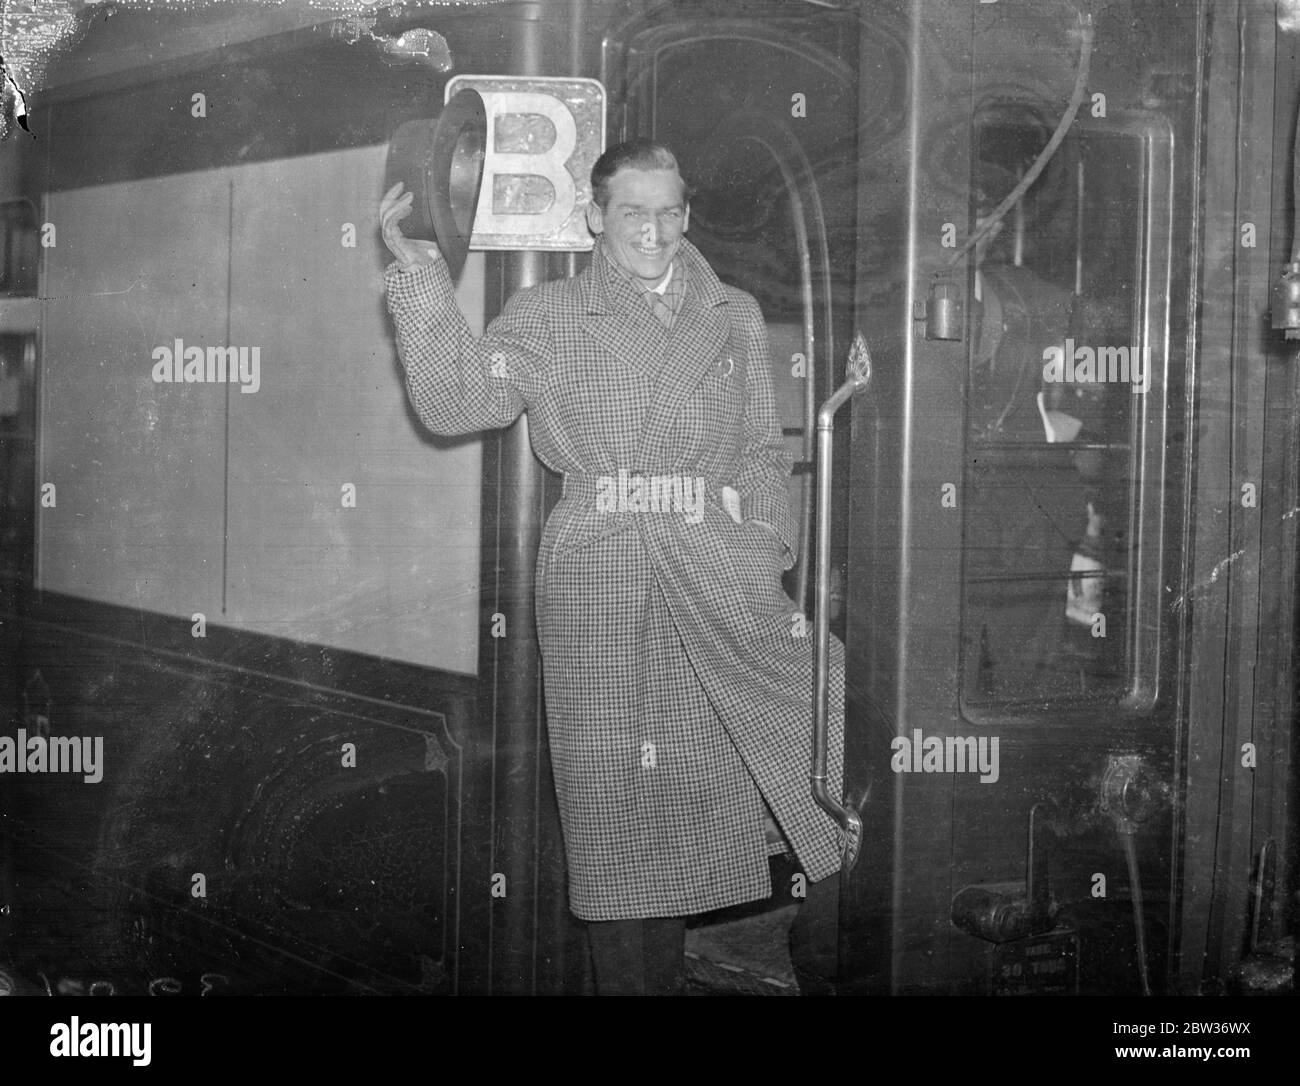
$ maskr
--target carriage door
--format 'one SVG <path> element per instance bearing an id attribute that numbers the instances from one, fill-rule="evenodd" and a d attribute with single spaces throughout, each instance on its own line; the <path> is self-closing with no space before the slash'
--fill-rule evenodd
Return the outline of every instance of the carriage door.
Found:
<path id="1" fill-rule="evenodd" d="M 814 494 L 812 470 L 815 411 L 839 382 L 850 338 L 858 205 L 856 169 L 859 141 L 881 139 L 891 121 L 888 110 L 873 104 L 864 118 L 858 111 L 857 73 L 861 65 L 902 79 L 892 55 L 872 43 L 870 56 L 862 57 L 855 13 L 788 4 L 750 5 L 733 17 L 724 5 L 666 4 L 616 29 L 606 38 L 601 75 L 611 102 L 609 141 L 649 135 L 672 146 L 692 193 L 689 236 L 723 281 L 753 294 L 763 311 L 771 347 L 771 371 L 783 432 L 795 465 L 789 483 L 790 506 L 801 526 L 798 563 L 785 577 L 785 589 L 811 615 Z M 844 518 L 839 517 L 832 545 L 835 586 L 831 606 L 832 630 L 843 633 Z M 792 905 L 787 887 L 777 889 L 771 908 Z M 847 472 L 842 474 L 834 503 L 842 507 L 846 499 Z M 847 460 L 847 429 L 840 459 Z"/>
<path id="2" fill-rule="evenodd" d="M 1194 27 L 1170 25 L 1152 52 L 1115 20 L 1091 27 L 1097 43 L 1133 61 L 1126 74 L 1109 59 L 1079 78 L 1085 35 L 1067 8 L 1027 4 L 957 5 L 916 1 L 906 13 L 909 66 L 904 125 L 887 144 L 863 145 L 859 322 L 875 356 L 873 386 L 853 403 L 849 534 L 849 799 L 865 820 L 863 853 L 842 897 L 841 949 L 844 978 L 857 991 L 1015 994 L 1160 991 L 1169 939 L 1174 713 L 1175 544 L 1184 444 L 1178 427 L 1183 367 L 1173 365 L 1173 125 L 1146 77 L 1141 56 L 1171 57 Z M 1073 96 L 1080 104 L 1053 153 L 1043 158 Z M 864 21 L 864 41 L 889 30 Z M 877 93 L 863 69 L 863 100 Z"/>

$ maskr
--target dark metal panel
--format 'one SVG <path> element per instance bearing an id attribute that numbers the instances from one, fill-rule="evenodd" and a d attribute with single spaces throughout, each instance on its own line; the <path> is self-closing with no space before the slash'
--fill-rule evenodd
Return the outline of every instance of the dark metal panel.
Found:
<path id="1" fill-rule="evenodd" d="M 1217 990 L 1243 949 L 1252 863 L 1252 797 L 1255 773 L 1243 765 L 1243 744 L 1257 741 L 1269 722 L 1258 718 L 1259 684 L 1271 679 L 1257 670 L 1261 589 L 1261 546 L 1260 519 L 1267 509 L 1243 505 L 1243 483 L 1262 491 L 1265 473 L 1275 468 L 1264 447 L 1267 306 L 1272 267 L 1266 237 L 1270 220 L 1275 36 L 1273 13 L 1249 4 L 1216 5 L 1211 25 L 1204 162 L 1203 250 L 1196 444 L 1197 468 L 1193 562 L 1186 593 L 1192 623 L 1186 766 L 1186 837 L 1181 889 L 1184 905 L 1178 967 L 1179 984 L 1186 991 Z M 1258 246 L 1244 244 L 1243 229 L 1249 222 L 1257 230 Z"/>
<path id="2" fill-rule="evenodd" d="M 440 12 L 435 26 L 446 37 L 456 69 L 440 71 L 421 65 L 394 65 L 374 37 L 335 33 L 326 25 L 234 43 L 221 49 L 142 66 L 125 75 L 61 86 L 35 96 L 31 128 L 44 143 L 50 169 L 41 187 L 53 191 L 385 143 L 400 123 L 439 114 L 446 81 L 457 71 L 507 71 L 510 58 L 498 22 L 484 12 Z M 136 39 L 156 38 L 180 31 L 179 13 L 123 10 L 109 23 L 95 22 L 65 61 L 70 71 L 100 62 L 118 40 L 113 30 L 131 26 Z M 191 95 L 205 94 L 205 116 L 193 117 Z M 254 24 L 259 15 L 250 7 L 241 18 Z"/>
<path id="3" fill-rule="evenodd" d="M 297 994 L 465 992 L 463 885 L 478 873 L 474 827 L 487 821 L 482 749 L 473 726 L 473 682 L 462 677 L 215 627 L 196 645 L 188 621 L 49 595 L 28 615 L 0 615 L 10 667 L 2 706 L 5 735 L 46 726 L 51 735 L 103 738 L 103 778 L 95 784 L 66 776 L 6 777 L 3 827 L 10 933 L 0 954 L 21 985 L 106 982 L 123 994 L 144 994 L 151 982 L 170 977 L 195 994 L 204 974 L 219 974 L 232 992 Z M 205 895 L 194 894 L 193 875 L 206 878 Z M 345 759 L 344 743 L 355 743 L 355 765 Z"/>
<path id="4" fill-rule="evenodd" d="M 1119 755 L 1138 758 L 1154 795 L 1162 795 L 1173 775 L 1175 644 L 1166 614 L 1137 619 L 1163 638 L 1148 654 L 1151 673 L 1133 706 L 988 709 L 964 718 L 959 703 L 963 503 L 973 499 L 958 489 L 956 507 L 942 503 L 942 487 L 965 479 L 968 342 L 927 339 L 919 318 L 930 277 L 948 263 L 940 239 L 944 222 L 955 223 L 958 239 L 975 228 L 971 191 L 974 112 L 1006 104 L 1037 111 L 1049 133 L 1070 94 L 1080 41 L 1068 11 L 1018 3 L 943 12 L 920 1 L 910 6 L 911 89 L 904 148 L 888 148 L 897 165 L 892 168 L 863 148 L 859 320 L 878 360 L 876 381 L 855 412 L 850 549 L 854 562 L 849 589 L 849 799 L 865 801 L 866 843 L 846 896 L 844 970 L 851 984 L 869 991 L 971 991 L 986 988 L 994 961 L 984 944 L 951 926 L 953 893 L 969 883 L 1024 882 L 1031 808 L 1048 799 L 1061 807 L 1051 817 L 1053 890 L 1081 928 L 1078 946 L 1081 991 L 1136 991 L 1133 892 L 1116 820 L 1101 810 L 1103 776 Z M 1195 164 L 1183 149 L 1195 98 L 1183 72 L 1194 61 L 1195 15 L 1189 4 L 1112 5 L 1100 16 L 1098 63 L 1085 89 L 1106 88 L 1111 121 L 1092 120 L 1106 135 L 1145 136 L 1152 215 L 1131 241 L 1150 274 L 1141 328 L 1167 378 L 1143 416 L 1143 426 L 1170 431 L 1144 443 L 1140 523 L 1151 542 L 1148 603 L 1177 591 L 1178 547 L 1155 538 L 1178 520 L 1186 456 L 1177 416 L 1185 358 L 1177 351 L 1187 268 L 1170 270 L 1169 253 L 1190 253 L 1189 222 L 1169 204 L 1186 195 Z M 890 740 L 922 734 L 1001 740 L 1000 779 L 984 785 L 961 773 L 908 774 L 891 770 Z M 1134 849 L 1146 896 L 1148 960 L 1157 979 L 1163 968 L 1169 870 L 1173 860 L 1172 822 L 1167 810 L 1149 814 Z M 1106 873 L 1111 899 L 1093 903 L 1090 882 L 1094 872 Z M 971 298 L 960 261 L 953 270 L 959 291 Z"/>
<path id="5" fill-rule="evenodd" d="M 1250 937 L 1265 945 L 1281 937 L 1297 882 L 1295 819 L 1295 752 L 1298 668 L 1296 650 L 1297 621 L 1300 617 L 1297 593 L 1297 564 L 1300 560 L 1300 393 L 1300 352 L 1295 343 L 1271 337 L 1265 398 L 1264 483 L 1261 505 L 1261 638 L 1258 667 L 1262 677 L 1256 735 L 1262 752 L 1256 772 L 1255 822 L 1252 852 L 1256 859 L 1255 882 L 1259 889 Z M 1295 208 L 1288 212 L 1295 171 L 1295 122 L 1300 110 L 1300 35 L 1280 32 L 1276 37 L 1274 106 L 1270 278 L 1288 257 L 1296 227 Z M 1260 885 L 1259 857 L 1269 841 L 1274 842 L 1280 859 L 1273 886 Z"/>
<path id="6" fill-rule="evenodd" d="M 859 321 L 878 361 L 872 390 L 854 409 L 851 502 L 848 652 L 868 666 L 850 668 L 847 790 L 851 801 L 870 789 L 863 856 L 849 883 L 843 908 L 845 973 L 851 985 L 873 991 L 933 989 L 945 983 L 948 925 L 928 919 L 947 914 L 952 778 L 915 779 L 889 771 L 891 738 L 956 714 L 956 691 L 947 670 L 957 658 L 955 624 L 935 622 L 935 615 L 952 615 L 959 591 L 960 520 L 940 502 L 942 483 L 961 480 L 962 345 L 928 340 L 912 318 L 930 272 L 940 264 L 942 224 L 951 220 L 965 225 L 969 160 L 970 12 L 922 0 L 912 0 L 899 21 L 882 17 L 886 35 L 897 28 L 907 45 L 910 77 L 904 122 L 895 145 L 863 149 Z M 863 36 L 879 33 L 875 19 L 866 19 Z M 876 90 L 863 72 L 863 101 Z"/>

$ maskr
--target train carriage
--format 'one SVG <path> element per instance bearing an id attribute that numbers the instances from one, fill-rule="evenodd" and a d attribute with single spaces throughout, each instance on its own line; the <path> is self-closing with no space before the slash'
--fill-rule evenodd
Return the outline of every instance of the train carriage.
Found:
<path id="1" fill-rule="evenodd" d="M 8 69 L 37 83 L 8 98 L 0 160 L 0 509 L 0 986 L 24 993 L 553 994 L 591 991 L 584 929 L 567 911 L 565 858 L 551 773 L 533 597 L 537 544 L 562 482 L 533 456 L 526 417 L 505 430 L 451 439 L 429 435 L 408 404 L 385 306 L 378 206 L 405 131 L 430 133 L 458 91 L 478 94 L 491 120 L 463 122 L 446 158 L 417 161 L 434 200 L 453 192 L 470 246 L 455 291 L 477 332 L 516 290 L 584 268 L 590 163 L 605 145 L 645 135 L 672 145 L 692 188 L 690 237 L 724 281 L 752 293 L 765 316 L 800 547 L 783 589 L 847 651 L 844 819 L 861 821 L 860 849 L 840 874 L 835 988 L 843 994 L 1155 995 L 1290 991 L 1294 986 L 1297 426 L 1299 12 L 1250 0 L 707 2 L 536 0 L 510 3 L 85 9 L 56 51 Z M 789 970 L 745 941 L 778 942 L 800 895 L 797 877 L 767 900 L 692 924 L 692 987 L 797 995 Z"/>

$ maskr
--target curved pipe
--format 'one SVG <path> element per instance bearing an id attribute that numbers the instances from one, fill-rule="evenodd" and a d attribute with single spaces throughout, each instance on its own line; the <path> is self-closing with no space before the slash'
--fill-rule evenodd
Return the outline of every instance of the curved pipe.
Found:
<path id="1" fill-rule="evenodd" d="M 823 405 L 817 417 L 817 473 L 818 517 L 814 643 L 814 719 L 810 781 L 814 799 L 839 825 L 843 834 L 841 871 L 850 872 L 856 861 L 862 840 L 862 823 L 859 815 L 830 795 L 827 784 L 829 673 L 829 616 L 830 526 L 834 417 L 839 408 L 856 394 L 867 389 L 871 376 L 871 359 L 865 340 L 860 333 L 855 338 L 847 368 L 848 378 Z"/>
<path id="2" fill-rule="evenodd" d="M 1065 138 L 1082 102 L 1088 77 L 1095 33 L 1090 15 L 1081 16 L 1081 36 L 1080 55 L 1075 85 L 1068 106 L 1053 134 L 1028 171 L 1002 202 L 985 221 L 948 259 L 947 266 L 951 267 L 995 229 L 997 225 L 1012 207 L 1016 206 L 1050 160 Z"/>

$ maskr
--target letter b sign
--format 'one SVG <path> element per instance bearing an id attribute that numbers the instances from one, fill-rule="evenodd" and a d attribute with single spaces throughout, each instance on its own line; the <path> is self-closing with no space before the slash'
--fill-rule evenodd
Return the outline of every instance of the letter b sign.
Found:
<path id="1" fill-rule="evenodd" d="M 585 206 L 590 200 L 590 171 L 603 148 L 605 97 L 603 85 L 592 79 L 457 76 L 448 83 L 444 92 L 448 101 L 459 91 L 468 88 L 477 91 L 484 101 L 487 124 L 482 183 L 469 248 L 479 250 L 588 250 L 594 242 L 585 225 Z"/>

